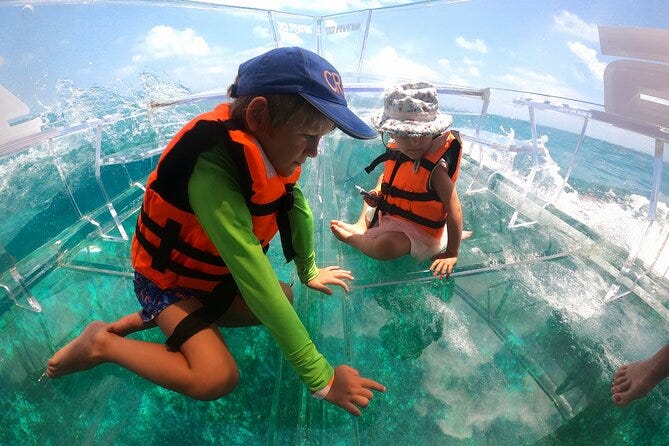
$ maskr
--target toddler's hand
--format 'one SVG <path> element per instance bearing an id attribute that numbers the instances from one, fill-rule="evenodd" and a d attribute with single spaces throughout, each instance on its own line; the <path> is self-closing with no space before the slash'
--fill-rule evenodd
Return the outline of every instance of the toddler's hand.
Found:
<path id="1" fill-rule="evenodd" d="M 432 258 L 434 260 L 429 269 L 434 272 L 432 276 L 442 278 L 450 276 L 455 265 L 457 261 L 457 257 L 439 258 Z"/>
<path id="2" fill-rule="evenodd" d="M 364 196 L 364 200 L 366 204 L 372 207 L 377 207 L 381 199 L 381 197 L 376 190 L 372 190 L 368 193 L 369 194 Z"/>

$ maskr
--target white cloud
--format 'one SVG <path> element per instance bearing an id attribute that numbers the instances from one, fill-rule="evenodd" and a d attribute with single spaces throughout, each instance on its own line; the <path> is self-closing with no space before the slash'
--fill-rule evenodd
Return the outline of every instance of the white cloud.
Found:
<path id="1" fill-rule="evenodd" d="M 270 39 L 271 37 L 269 29 L 265 26 L 254 26 L 252 30 L 253 35 L 261 39 Z"/>
<path id="2" fill-rule="evenodd" d="M 484 54 L 488 52 L 487 46 L 483 40 L 477 38 L 473 41 L 469 41 L 459 35 L 456 39 L 456 44 L 460 47 L 465 49 L 470 50 L 476 51 Z"/>
<path id="3" fill-rule="evenodd" d="M 479 78 L 481 77 L 481 72 L 479 67 L 484 64 L 480 61 L 473 60 L 467 57 L 463 57 L 463 65 L 466 69 L 469 75 Z"/>
<path id="4" fill-rule="evenodd" d="M 516 90 L 530 92 L 541 92 L 545 94 L 563 97 L 570 97 L 575 98 L 580 97 L 579 93 L 567 85 L 562 81 L 550 74 L 536 72 L 522 67 L 513 67 L 510 72 L 500 76 L 493 76 L 493 79 L 507 87 Z"/>
<path id="5" fill-rule="evenodd" d="M 164 59 L 168 58 L 189 56 L 202 57 L 208 56 L 212 51 L 205 40 L 190 28 L 180 30 L 164 25 L 159 25 L 152 28 L 147 34 L 139 48 L 140 54 L 133 56 L 133 61 L 137 61 L 148 59 Z"/>
<path id="6" fill-rule="evenodd" d="M 597 58 L 597 51 L 579 42 L 574 42 L 570 41 L 567 45 L 572 52 L 582 61 L 597 80 L 603 80 L 603 74 L 607 63 L 600 62 Z"/>
<path id="7" fill-rule="evenodd" d="M 437 61 L 439 72 L 439 81 L 444 82 L 448 84 L 460 86 L 469 86 L 469 81 L 462 75 L 467 75 L 467 70 L 462 66 L 458 66 L 457 69 L 453 67 L 449 59 L 443 58 Z"/>
<path id="8" fill-rule="evenodd" d="M 471 84 L 470 83 L 466 78 L 462 77 L 457 74 L 453 73 L 451 73 L 446 80 L 446 83 L 452 85 L 463 87 L 467 87 Z"/>
<path id="9" fill-rule="evenodd" d="M 344 12 L 376 8 L 386 6 L 407 3 L 403 0 L 332 0 L 328 1 L 318 0 L 199 0 L 209 3 L 214 3 L 223 4 L 231 6 L 237 6 L 266 9 L 281 11 L 287 11 L 322 14 L 327 13 Z"/>
<path id="10" fill-rule="evenodd" d="M 483 62 L 479 60 L 470 59 L 469 57 L 465 57 L 463 58 L 463 62 L 465 65 L 472 66 L 482 66 L 483 64 Z"/>
<path id="11" fill-rule="evenodd" d="M 426 65 L 419 64 L 406 57 L 401 56 L 397 53 L 396 49 L 390 46 L 385 46 L 377 54 L 369 58 L 365 62 L 365 72 L 385 77 L 390 73 L 396 78 L 433 81 L 437 79 L 437 75 L 435 71 Z"/>
<path id="12" fill-rule="evenodd" d="M 159 25 L 152 28 L 137 40 L 140 43 L 135 46 L 135 52 L 131 57 L 131 62 L 114 70 L 115 77 L 122 79 L 135 76 L 146 70 L 162 72 L 195 90 L 211 89 L 225 87 L 233 80 L 239 63 L 262 51 L 255 49 L 244 51 L 235 51 L 222 47 L 209 44 L 201 35 L 189 28 L 177 29 L 163 25 Z M 254 32 L 263 32 L 258 29 Z"/>
<path id="13" fill-rule="evenodd" d="M 114 74 L 116 78 L 126 78 L 137 73 L 137 67 L 134 65 L 127 65 L 122 67 L 115 70 Z"/>
<path id="14" fill-rule="evenodd" d="M 452 71 L 452 67 L 450 63 L 449 59 L 443 58 L 441 59 L 439 59 L 438 62 L 439 67 L 447 70 Z"/>
<path id="15" fill-rule="evenodd" d="M 279 31 L 279 42 L 281 46 L 303 46 L 303 40 L 298 34 L 285 31 Z"/>
<path id="16" fill-rule="evenodd" d="M 586 75 L 580 70 L 576 69 L 576 67 L 572 67 L 572 74 L 577 81 L 583 83 L 587 81 L 588 79 Z"/>
<path id="17" fill-rule="evenodd" d="M 557 30 L 569 34 L 573 35 L 590 42 L 598 42 L 599 40 L 597 25 L 595 24 L 588 23 L 582 20 L 576 15 L 563 9 L 558 15 L 554 16 L 554 23 Z"/>

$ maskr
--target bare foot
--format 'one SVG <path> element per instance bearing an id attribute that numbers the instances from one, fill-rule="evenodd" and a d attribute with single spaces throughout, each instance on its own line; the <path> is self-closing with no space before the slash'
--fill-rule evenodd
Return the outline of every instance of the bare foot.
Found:
<path id="1" fill-rule="evenodd" d="M 125 316 L 114 322 L 108 325 L 107 330 L 109 332 L 114 333 L 120 336 L 126 336 L 132 333 L 157 326 L 155 320 L 146 323 L 143 321 L 139 312 L 135 312 Z"/>
<path id="2" fill-rule="evenodd" d="M 470 238 L 472 235 L 472 231 L 462 231 L 461 240 L 464 240 Z"/>
<path id="3" fill-rule="evenodd" d="M 623 406 L 635 400 L 643 397 L 647 394 L 661 381 L 667 376 L 669 363 L 669 346 L 666 346 L 652 357 L 646 360 L 640 361 L 622 366 L 616 371 L 611 389 L 613 403 Z"/>
<path id="4" fill-rule="evenodd" d="M 98 357 L 97 352 L 96 340 L 98 333 L 105 333 L 108 325 L 101 321 L 96 321 L 89 324 L 86 328 L 79 336 L 55 353 L 53 357 L 48 361 L 46 375 L 51 378 L 57 378 L 71 373 L 88 369 L 102 362 Z"/>
<path id="5" fill-rule="evenodd" d="M 332 220 L 330 223 L 330 228 L 335 237 L 341 241 L 348 243 L 348 239 L 353 235 L 361 235 L 365 233 L 367 228 L 364 222 L 359 222 L 352 224 L 347 223 L 337 220 Z"/>

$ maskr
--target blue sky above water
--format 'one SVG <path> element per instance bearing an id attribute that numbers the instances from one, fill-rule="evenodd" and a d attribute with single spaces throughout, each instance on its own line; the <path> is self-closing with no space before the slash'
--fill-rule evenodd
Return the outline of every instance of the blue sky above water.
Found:
<path id="1" fill-rule="evenodd" d="M 55 4 L 51 2 L 34 2 L 28 7 L 17 1 L 0 3 L 0 83 L 32 107 L 54 100 L 57 81 L 67 78 L 80 88 L 115 85 L 120 89 L 135 84 L 141 72 L 150 72 L 180 83 L 194 91 L 224 88 L 230 83 L 240 62 L 274 46 L 273 35 L 277 35 L 281 45 L 297 45 L 317 50 L 316 23 L 312 18 L 294 15 L 323 16 L 324 29 L 333 31 L 322 36 L 322 52 L 343 73 L 365 72 L 379 79 L 418 78 L 460 86 L 508 88 L 513 90 L 536 91 L 603 104 L 602 75 L 606 64 L 615 58 L 601 54 L 596 25 L 662 28 L 669 22 L 669 7 L 665 1 L 514 1 L 474 0 L 461 2 L 422 2 L 411 9 L 392 7 L 404 3 L 388 1 L 313 2 L 309 1 L 246 1 L 237 3 L 249 7 L 273 9 L 274 28 L 264 11 L 246 10 L 241 12 L 190 1 L 190 7 L 184 7 L 184 2 L 91 2 L 84 4 Z M 366 42 L 363 32 L 369 19 L 370 26 Z M 364 10 L 359 13 L 331 16 L 354 10 Z M 369 15 L 365 9 L 381 7 Z M 358 63 L 362 53 L 365 62 Z"/>

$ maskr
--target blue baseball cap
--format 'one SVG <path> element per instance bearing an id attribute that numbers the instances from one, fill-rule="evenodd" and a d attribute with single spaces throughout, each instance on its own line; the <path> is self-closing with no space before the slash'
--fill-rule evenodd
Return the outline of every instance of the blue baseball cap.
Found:
<path id="1" fill-rule="evenodd" d="M 341 77 L 335 68 L 323 58 L 315 53 L 299 47 L 283 47 L 271 50 L 242 63 L 239 67 L 237 82 L 231 86 L 231 97 L 255 94 L 299 94 L 334 123 L 343 132 L 357 139 L 372 139 L 378 136 L 378 132 L 366 124 L 348 108 Z"/>

